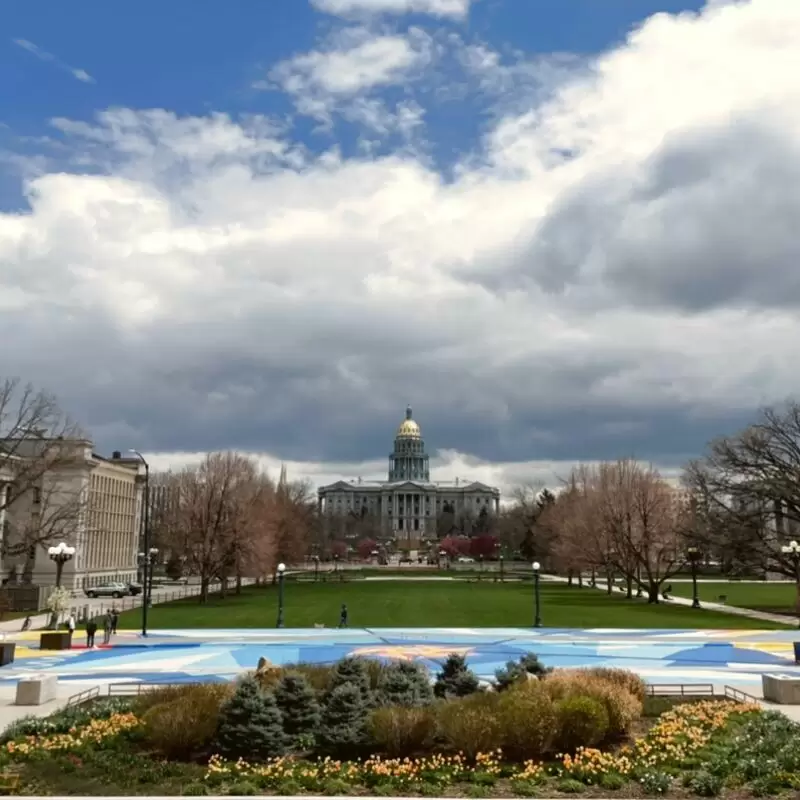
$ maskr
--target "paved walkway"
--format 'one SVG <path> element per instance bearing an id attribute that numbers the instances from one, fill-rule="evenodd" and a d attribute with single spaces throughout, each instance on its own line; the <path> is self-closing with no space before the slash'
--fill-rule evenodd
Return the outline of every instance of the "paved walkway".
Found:
<path id="1" fill-rule="evenodd" d="M 142 595 L 120 599 L 106 598 L 91 599 L 81 596 L 75 597 L 71 605 L 76 614 L 82 612 L 87 607 L 93 616 L 101 616 L 113 607 L 121 611 L 142 607 Z M 192 583 L 182 586 L 153 586 L 152 604 L 159 604 L 199 595 L 201 588 L 198 583 Z M 19 618 L 0 622 L 0 638 L 11 638 L 8 634 L 21 632 L 23 618 Z M 46 628 L 50 619 L 50 612 L 45 612 L 32 616 L 32 630 L 38 630 Z M 219 591 L 219 583 L 213 583 L 209 588 L 210 592 Z M 243 586 L 254 584 L 254 579 L 243 579 Z M 69 615 L 65 613 L 64 618 Z"/>
<path id="2" fill-rule="evenodd" d="M 738 616 L 742 616 L 772 624 L 800 626 L 800 620 L 797 616 L 775 614 L 713 602 L 701 601 L 701 608 Z M 666 604 L 679 605 L 691 607 L 692 599 L 672 595 L 660 601 Z M 548 582 L 568 583 L 568 578 L 557 575 L 543 575 L 542 580 Z M 584 588 L 593 588 L 607 593 L 607 586 L 605 582 L 598 581 L 594 587 L 584 580 Z M 616 584 L 614 594 L 620 594 L 620 584 Z M 737 581 L 731 583 L 748 583 L 744 581 Z M 764 582 L 751 582 L 763 584 Z"/>

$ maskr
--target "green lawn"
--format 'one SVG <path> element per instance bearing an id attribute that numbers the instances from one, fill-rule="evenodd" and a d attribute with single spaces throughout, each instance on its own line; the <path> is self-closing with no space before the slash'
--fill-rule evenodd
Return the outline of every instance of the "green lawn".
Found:
<path id="1" fill-rule="evenodd" d="M 534 608 L 533 588 L 530 584 L 482 582 L 356 582 L 344 582 L 287 584 L 285 588 L 285 627 L 312 627 L 316 622 L 331 627 L 337 624 L 341 602 L 348 603 L 350 627 L 528 627 L 533 624 Z M 559 584 L 543 584 L 541 591 L 543 624 L 548 627 L 583 628 L 710 628 L 765 629 L 770 625 L 742 617 L 678 606 L 649 606 L 644 602 L 606 594 L 589 588 L 579 589 Z M 277 588 L 269 587 L 247 587 L 240 596 L 230 595 L 225 601 L 214 596 L 205 607 L 194 598 L 152 607 L 149 617 L 150 628 L 270 628 L 276 624 Z M 120 628 L 135 629 L 140 623 L 140 610 L 122 614 Z"/>
<path id="2" fill-rule="evenodd" d="M 698 584 L 698 594 L 701 601 L 717 602 L 721 595 L 727 595 L 726 605 L 735 606 L 779 613 L 794 613 L 796 598 L 796 590 L 794 584 L 782 583 L 741 583 L 737 582 L 721 583 L 702 583 Z M 673 595 L 692 598 L 692 583 L 687 583 L 673 584 Z"/>

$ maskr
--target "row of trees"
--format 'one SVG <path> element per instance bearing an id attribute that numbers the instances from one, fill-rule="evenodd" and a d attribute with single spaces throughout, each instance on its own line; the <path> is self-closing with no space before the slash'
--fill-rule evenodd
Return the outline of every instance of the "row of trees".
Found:
<path id="1" fill-rule="evenodd" d="M 522 557 L 576 577 L 591 571 L 622 577 L 629 593 L 643 589 L 654 603 L 664 582 L 685 567 L 689 548 L 722 563 L 725 572 L 773 573 L 800 581 L 799 557 L 782 549 L 788 540 L 800 537 L 800 403 L 790 403 L 779 409 L 765 409 L 746 430 L 711 442 L 704 456 L 688 464 L 679 485 L 666 481 L 654 468 L 629 459 L 606 463 L 577 465 L 554 493 L 536 486 L 520 487 L 499 515 L 458 515 L 446 506 L 437 520 L 438 549 L 454 555 Z M 361 550 L 372 552 L 380 532 L 364 515 L 323 524 L 319 518 L 309 483 L 288 481 L 284 472 L 276 482 L 249 456 L 229 452 L 209 454 L 200 464 L 151 477 L 156 502 L 151 522 L 157 546 L 182 570 L 199 576 L 206 587 L 213 579 L 227 581 L 269 574 L 277 562 L 299 563 L 313 553 L 326 557 L 347 555 L 352 543 L 362 541 Z M 77 456 L 74 442 L 85 435 L 61 410 L 55 398 L 13 379 L 0 383 L 0 485 L 9 484 L 0 494 L 0 518 L 3 522 L 2 553 L 5 563 L 21 563 L 23 577 L 31 573 L 38 549 L 61 540 L 73 541 L 85 514 L 87 497 L 52 477 L 68 473 Z"/>
<path id="2" fill-rule="evenodd" d="M 800 611 L 800 556 L 785 545 L 800 538 L 800 403 L 791 402 L 782 408 L 762 410 L 757 421 L 739 433 L 712 441 L 703 456 L 687 464 L 679 481 L 667 481 L 655 468 L 632 459 L 576 466 L 562 481 L 557 494 L 539 493 L 535 503 L 523 492 L 497 521 L 498 540 L 514 543 L 510 530 L 523 531 L 523 543 L 530 542 L 528 553 L 552 568 L 579 580 L 587 573 L 605 575 L 610 590 L 612 578 L 622 578 L 628 594 L 645 592 L 650 602 L 658 602 L 660 592 L 671 577 L 687 569 L 692 555 L 702 563 L 714 562 L 727 575 L 777 576 L 794 580 L 798 588 L 797 607 Z"/>
<path id="3" fill-rule="evenodd" d="M 301 482 L 289 483 L 284 470 L 276 483 L 260 466 L 255 458 L 232 452 L 210 453 L 200 464 L 154 476 L 154 495 L 158 498 L 150 524 L 155 543 L 161 551 L 169 554 L 170 569 L 198 576 L 201 582 L 201 602 L 207 599 L 209 582 L 221 580 L 223 596 L 232 580 L 239 592 L 243 577 L 261 578 L 272 573 L 279 562 L 297 563 L 305 558 L 317 524 L 314 504 L 308 485 Z"/>

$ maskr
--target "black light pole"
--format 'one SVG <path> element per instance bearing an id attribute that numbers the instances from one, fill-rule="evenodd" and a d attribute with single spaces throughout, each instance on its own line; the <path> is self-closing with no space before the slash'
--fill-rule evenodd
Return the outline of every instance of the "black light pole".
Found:
<path id="1" fill-rule="evenodd" d="M 500 582 L 504 582 L 504 555 L 501 553 L 499 556 L 499 564 L 500 578 Z"/>
<path id="2" fill-rule="evenodd" d="M 535 614 L 534 627 L 542 627 L 541 613 L 540 582 L 540 566 L 539 562 L 533 562 L 532 566 L 534 575 L 535 607 Z"/>
<path id="3" fill-rule="evenodd" d="M 789 559 L 792 564 L 796 587 L 797 599 L 796 610 L 800 610 L 800 545 L 797 541 L 793 540 L 788 544 L 781 547 L 781 551 L 785 557 Z"/>
<path id="4" fill-rule="evenodd" d="M 146 600 L 149 605 L 152 605 L 153 579 L 155 562 L 156 562 L 158 554 L 158 548 L 152 547 L 147 551 L 148 555 L 148 563 L 149 577 L 147 591 L 147 596 Z"/>
<path id="5" fill-rule="evenodd" d="M 56 565 L 56 582 L 55 587 L 60 589 L 64 565 L 74 557 L 76 549 L 62 542 L 57 545 L 48 548 L 48 556 L 53 560 Z"/>
<path id="6" fill-rule="evenodd" d="M 150 542 L 150 518 L 149 520 L 150 506 L 149 464 L 140 452 L 132 448 L 129 452 L 137 456 L 144 466 L 145 470 L 145 478 L 143 522 L 144 529 L 143 534 L 143 551 L 144 555 L 143 572 L 143 595 L 141 629 L 141 633 L 142 637 L 147 637 L 148 607 L 149 603 L 148 592 L 148 588 L 150 584 L 149 578 Z"/>
<path id="7" fill-rule="evenodd" d="M 697 563 L 700 557 L 700 553 L 697 547 L 689 547 L 687 550 L 687 554 L 691 567 L 692 583 L 693 591 L 692 608 L 698 609 L 701 608 L 698 594 L 697 575 Z"/>
<path id="8" fill-rule="evenodd" d="M 284 575 L 286 567 L 284 563 L 279 563 L 277 566 L 278 578 L 278 612 L 276 624 L 277 628 L 284 628 Z"/>
<path id="9" fill-rule="evenodd" d="M 64 565 L 74 557 L 76 549 L 62 542 L 57 545 L 48 548 L 48 556 L 56 564 L 56 580 L 55 589 L 61 588 L 61 583 Z M 53 630 L 57 629 L 58 621 L 58 613 L 53 611 L 51 617 L 49 627 Z"/>

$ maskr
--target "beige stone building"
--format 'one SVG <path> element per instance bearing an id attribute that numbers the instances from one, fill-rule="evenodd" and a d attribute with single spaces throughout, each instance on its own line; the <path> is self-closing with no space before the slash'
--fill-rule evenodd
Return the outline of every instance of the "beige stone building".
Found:
<path id="1" fill-rule="evenodd" d="M 457 518 L 468 516 L 477 519 L 483 514 L 497 514 L 499 510 L 500 490 L 477 481 L 431 481 L 429 463 L 420 427 L 412 417 L 412 409 L 408 406 L 405 418 L 397 429 L 393 450 L 389 457 L 388 481 L 343 480 L 318 488 L 318 501 L 320 513 L 330 526 L 333 517 L 345 515 L 370 516 L 378 521 L 381 537 L 395 540 L 398 549 L 415 555 L 424 540 L 438 537 L 437 522 L 445 512 Z"/>
<path id="2" fill-rule="evenodd" d="M 53 460 L 53 467 L 40 474 L 33 486 L 26 481 L 27 490 L 23 496 L 13 498 L 6 511 L 0 511 L 0 535 L 2 539 L 2 579 L 8 581 L 47 585 L 55 582 L 56 568 L 47 553 L 48 547 L 63 541 L 77 548 L 75 557 L 64 566 L 61 585 L 76 590 L 113 580 L 136 581 L 144 485 L 142 464 L 136 459 L 124 458 L 116 451 L 110 459 L 96 453 L 90 440 L 58 440 L 59 456 Z M 0 509 L 5 506 L 3 498 L 17 490 L 14 473 L 25 468 L 25 462 L 34 463 L 46 447 L 52 451 L 54 441 L 32 438 L 14 445 L 14 458 L 5 457 L 0 463 Z"/>

